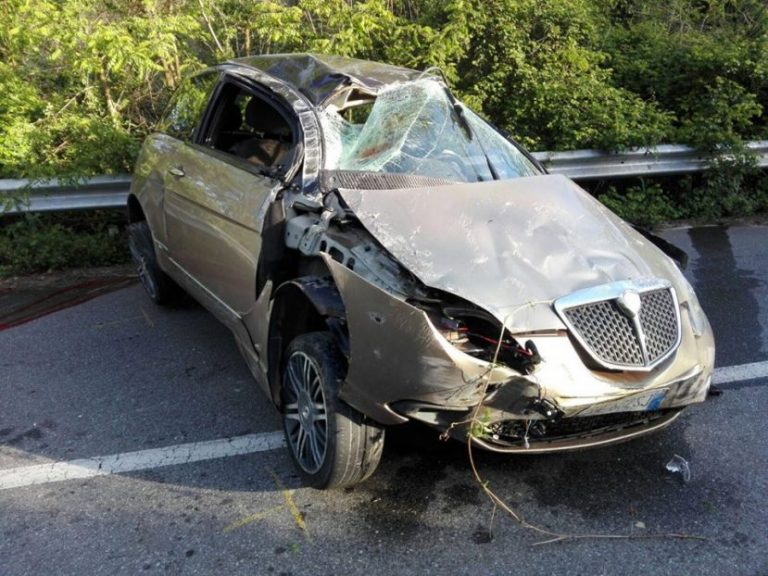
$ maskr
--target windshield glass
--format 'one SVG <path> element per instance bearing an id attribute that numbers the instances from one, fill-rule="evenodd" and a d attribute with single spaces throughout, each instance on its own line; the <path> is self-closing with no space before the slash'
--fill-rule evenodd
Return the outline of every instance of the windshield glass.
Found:
<path id="1" fill-rule="evenodd" d="M 355 122 L 356 109 L 350 108 L 346 114 L 353 120 L 344 119 L 342 110 L 328 109 L 320 113 L 325 142 L 325 168 L 329 170 L 344 170 L 418 175 L 459 182 L 472 182 L 492 180 L 494 171 L 500 180 L 540 174 L 520 150 L 469 109 L 460 103 L 468 128 L 454 109 L 445 87 L 433 78 L 395 85 L 379 93 L 372 105 L 365 120 Z"/>

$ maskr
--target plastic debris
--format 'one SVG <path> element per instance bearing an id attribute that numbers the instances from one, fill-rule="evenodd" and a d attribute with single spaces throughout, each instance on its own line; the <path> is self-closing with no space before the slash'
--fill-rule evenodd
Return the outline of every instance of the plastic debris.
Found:
<path id="1" fill-rule="evenodd" d="M 675 454 L 671 460 L 666 465 L 666 470 L 673 474 L 680 474 L 684 483 L 688 483 L 691 479 L 691 471 L 689 462 L 679 455 Z"/>
<path id="2" fill-rule="evenodd" d="M 713 397 L 718 397 L 722 395 L 722 389 L 713 384 L 710 387 L 708 391 L 708 396 Z"/>

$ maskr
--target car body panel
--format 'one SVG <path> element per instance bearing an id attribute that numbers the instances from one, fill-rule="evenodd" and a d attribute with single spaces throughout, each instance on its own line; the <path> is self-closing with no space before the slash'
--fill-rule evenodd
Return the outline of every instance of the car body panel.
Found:
<path id="1" fill-rule="evenodd" d="M 619 412 L 623 407 L 618 401 L 645 391 L 665 388 L 668 392 L 658 407 L 671 408 L 704 401 L 709 386 L 714 360 L 714 343 L 710 332 L 698 338 L 692 335 L 687 312 L 683 314 L 683 339 L 674 357 L 652 372 L 630 373 L 592 370 L 587 367 L 564 332 L 527 335 L 535 344 L 544 360 L 533 376 L 521 375 L 505 367 L 495 367 L 458 351 L 444 339 L 420 310 L 382 290 L 331 259 L 326 259 L 343 299 L 347 311 L 352 348 L 348 377 L 341 396 L 352 405 L 386 423 L 396 423 L 388 404 L 405 399 L 455 409 L 477 405 L 485 384 L 503 383 L 508 389 L 485 403 L 496 412 L 498 418 L 525 418 L 529 401 L 538 398 L 549 400 L 567 417 L 577 416 L 595 405 L 603 405 L 605 412 Z"/>
<path id="2" fill-rule="evenodd" d="M 392 65 L 338 56 L 305 53 L 250 56 L 232 61 L 255 68 L 274 78 L 292 86 L 308 98 L 314 106 L 322 106 L 342 90 L 353 87 L 375 93 L 380 89 L 395 84 L 415 80 L 424 75 L 422 72 Z"/>
<path id="3" fill-rule="evenodd" d="M 166 244 L 175 262 L 241 316 L 254 306 L 256 270 L 261 243 L 260 208 L 273 191 L 283 185 L 278 182 L 210 154 L 202 154 L 192 146 L 180 145 L 172 157 L 172 165 L 183 172 L 184 176 L 168 175 L 164 196 L 164 209 L 166 225 Z"/>
<path id="4" fill-rule="evenodd" d="M 158 250 L 158 257 L 162 259 L 166 250 L 165 245 L 166 240 L 164 210 L 163 206 L 165 185 L 168 172 L 172 165 L 172 155 L 181 142 L 159 132 L 151 135 L 145 140 L 138 158 L 131 183 L 131 195 L 137 198 L 146 217 Z"/>
<path id="5" fill-rule="evenodd" d="M 441 338 L 422 311 L 395 297 L 326 256 L 326 262 L 340 291 L 346 309 L 351 345 L 350 363 L 346 381 L 341 390 L 341 397 L 352 406 L 386 424 L 400 423 L 406 421 L 387 406 L 392 402 L 405 399 L 416 400 L 452 408 L 464 408 L 475 405 L 481 400 L 484 378 L 488 376 L 491 382 L 501 382 L 509 379 L 514 374 L 508 368 L 500 367 L 493 369 L 486 363 L 461 353 Z"/>

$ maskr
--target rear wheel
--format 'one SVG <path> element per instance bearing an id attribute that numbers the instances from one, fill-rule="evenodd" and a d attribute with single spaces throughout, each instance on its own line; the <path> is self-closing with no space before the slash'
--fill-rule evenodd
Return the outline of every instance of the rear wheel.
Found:
<path id="1" fill-rule="evenodd" d="M 325 332 L 316 332 L 298 336 L 291 343 L 286 351 L 281 394 L 284 431 L 290 454 L 305 483 L 316 488 L 330 488 L 348 486 L 361 482 L 373 473 L 379 463 L 384 443 L 384 429 L 340 400 L 338 396 L 338 389 L 346 374 L 346 363 L 330 334 Z"/>
<path id="2" fill-rule="evenodd" d="M 134 222 L 128 226 L 129 240 L 129 248 L 132 259 L 136 267 L 139 279 L 148 295 L 156 304 L 163 305 L 171 303 L 179 297 L 181 290 L 165 272 L 159 266 L 156 256 L 151 232 L 146 221 Z"/>

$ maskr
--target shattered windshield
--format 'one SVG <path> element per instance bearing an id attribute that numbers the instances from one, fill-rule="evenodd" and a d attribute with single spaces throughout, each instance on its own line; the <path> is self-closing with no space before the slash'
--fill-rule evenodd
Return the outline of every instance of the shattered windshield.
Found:
<path id="1" fill-rule="evenodd" d="M 354 107 L 338 110 L 330 107 L 321 112 L 326 154 L 324 167 L 328 170 L 341 170 L 419 175 L 459 182 L 472 182 L 494 180 L 494 173 L 500 180 L 534 175 L 540 173 L 520 150 L 470 110 L 459 103 L 465 120 L 457 113 L 444 86 L 434 79 L 422 79 L 395 85 L 379 93 L 375 100 L 368 101 L 368 117 L 362 120 Z"/>

